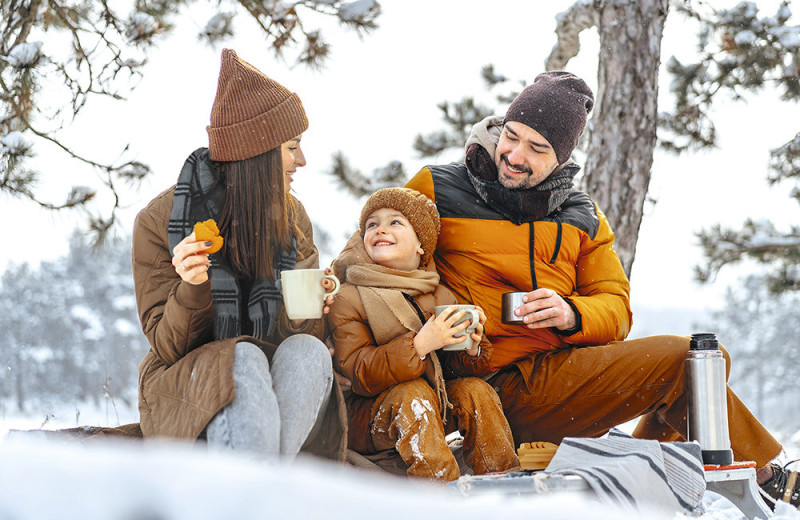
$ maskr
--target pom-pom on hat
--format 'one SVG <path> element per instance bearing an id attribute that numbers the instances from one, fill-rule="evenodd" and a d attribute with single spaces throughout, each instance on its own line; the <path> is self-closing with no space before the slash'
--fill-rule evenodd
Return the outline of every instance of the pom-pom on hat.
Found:
<path id="1" fill-rule="evenodd" d="M 230 49 L 223 49 L 218 85 L 208 128 L 210 159 L 216 161 L 234 161 L 246 159 L 262 154 L 303 133 L 308 127 L 308 120 L 298 96 L 265 75 L 257 69 L 237 56 L 236 52 Z"/>
<path id="2" fill-rule="evenodd" d="M 592 91 L 582 79 L 566 71 L 553 71 L 539 74 L 532 84 L 526 87 L 509 106 L 504 122 L 513 121 L 522 123 L 535 130 L 547 140 L 555 151 L 559 164 L 563 164 L 568 161 L 585 127 L 588 115 L 593 108 L 594 98 Z"/>
<path id="3" fill-rule="evenodd" d="M 367 200 L 362 210 L 359 223 L 360 234 L 363 238 L 365 231 L 365 223 L 369 216 L 375 211 L 382 208 L 390 208 L 398 211 L 409 220 L 420 242 L 424 252 L 420 264 L 420 268 L 424 268 L 431 259 L 436 247 L 440 226 L 440 216 L 434 203 L 424 195 L 415 190 L 407 188 L 385 188 L 377 191 Z"/>

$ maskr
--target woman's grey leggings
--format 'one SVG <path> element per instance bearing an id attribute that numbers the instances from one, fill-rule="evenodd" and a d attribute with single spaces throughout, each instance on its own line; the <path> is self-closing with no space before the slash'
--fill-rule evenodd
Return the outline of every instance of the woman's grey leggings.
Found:
<path id="1" fill-rule="evenodd" d="M 207 427 L 207 441 L 210 448 L 251 451 L 260 458 L 294 459 L 307 439 L 312 440 L 316 435 L 330 397 L 333 380 L 331 357 L 327 347 L 318 339 L 310 335 L 300 334 L 289 337 L 280 344 L 273 357 L 271 366 L 265 354 L 253 343 L 239 342 L 235 348 L 233 371 L 235 394 L 234 400 L 216 414 Z"/>

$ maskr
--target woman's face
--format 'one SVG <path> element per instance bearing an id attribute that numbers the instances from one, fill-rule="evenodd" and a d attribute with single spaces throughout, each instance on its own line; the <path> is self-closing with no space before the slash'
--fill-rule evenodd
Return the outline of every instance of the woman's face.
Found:
<path id="1" fill-rule="evenodd" d="M 293 179 L 293 175 L 298 167 L 305 166 L 306 162 L 300 145 L 301 136 L 297 136 L 281 145 L 281 151 L 284 179 L 284 185 L 285 193 L 289 193 Z"/>

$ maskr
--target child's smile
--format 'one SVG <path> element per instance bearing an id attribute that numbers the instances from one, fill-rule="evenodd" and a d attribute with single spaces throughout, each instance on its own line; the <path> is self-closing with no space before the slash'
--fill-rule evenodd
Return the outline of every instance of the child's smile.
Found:
<path id="1" fill-rule="evenodd" d="M 367 219 L 365 223 L 364 245 L 368 255 L 373 261 L 382 266 L 405 270 L 418 269 L 422 251 L 419 239 L 410 223 L 403 214 L 393 208 L 380 208 L 372 213 Z"/>

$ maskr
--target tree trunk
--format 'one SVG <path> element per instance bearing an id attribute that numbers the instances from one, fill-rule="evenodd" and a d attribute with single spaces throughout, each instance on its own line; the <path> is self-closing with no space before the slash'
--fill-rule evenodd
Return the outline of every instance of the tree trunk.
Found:
<path id="1" fill-rule="evenodd" d="M 598 71 L 598 89 L 587 156 L 585 180 L 587 191 L 606 215 L 616 235 L 615 249 L 619 255 L 626 273 L 630 276 L 646 196 L 650 182 L 654 148 L 656 143 L 658 80 L 662 36 L 669 5 L 669 0 L 600 0 L 595 5 L 599 12 L 600 53 Z"/>

